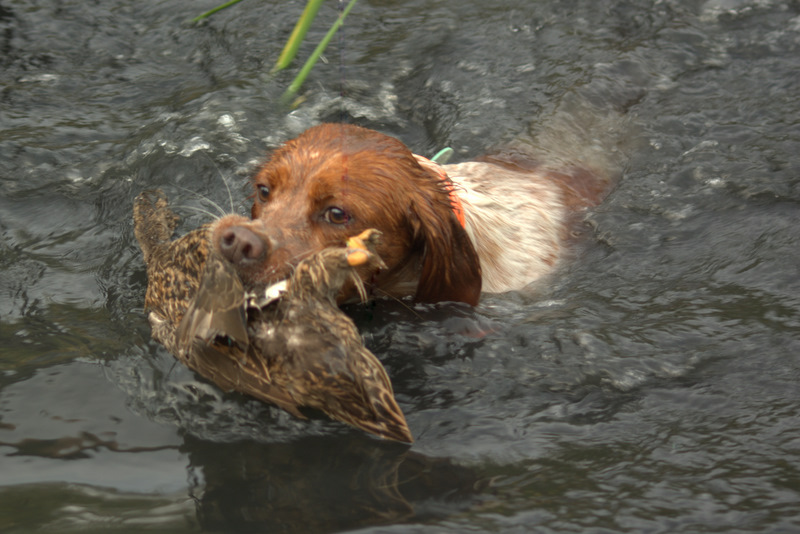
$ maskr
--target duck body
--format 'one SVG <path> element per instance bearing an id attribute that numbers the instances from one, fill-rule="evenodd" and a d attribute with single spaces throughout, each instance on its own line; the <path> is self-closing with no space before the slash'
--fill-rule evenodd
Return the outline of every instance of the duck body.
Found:
<path id="1" fill-rule="evenodd" d="M 169 208 L 165 195 L 159 191 L 141 193 L 134 203 L 134 228 L 147 265 L 148 283 L 145 301 L 153 337 L 185 364 L 226 391 L 234 390 L 276 405 L 299 418 L 305 418 L 300 408 L 311 408 L 380 437 L 410 443 L 413 439 L 405 419 L 395 399 L 391 383 L 382 363 L 365 347 L 354 322 L 337 307 L 336 299 L 344 284 L 353 282 L 363 296 L 363 287 L 354 269 L 378 269 L 384 264 L 373 250 L 380 234 L 372 230 L 350 239 L 345 246 L 327 248 L 300 262 L 289 280 L 267 289 L 245 288 L 233 265 L 216 250 L 212 236 L 219 221 L 203 226 L 175 240 L 170 240 L 179 219 Z"/>

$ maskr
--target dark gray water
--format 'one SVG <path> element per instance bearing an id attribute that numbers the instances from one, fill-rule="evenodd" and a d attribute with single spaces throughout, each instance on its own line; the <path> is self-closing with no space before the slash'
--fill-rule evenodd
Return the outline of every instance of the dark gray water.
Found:
<path id="1" fill-rule="evenodd" d="M 0 532 L 71 531 L 379 532 L 800 532 L 800 311 L 800 2 L 767 0 L 651 1 L 360 1 L 346 23 L 342 50 L 336 43 L 306 83 L 304 105 L 289 113 L 276 102 L 297 69 L 271 77 L 268 73 L 304 2 L 247 1 L 194 28 L 183 21 L 216 2 L 97 2 L 0 0 L 0 494 Z M 209 207 L 195 193 L 231 208 L 224 182 L 230 184 L 235 210 L 247 207 L 247 177 L 268 149 L 319 121 L 344 119 L 395 134 L 422 155 L 450 145 L 463 160 L 519 135 L 529 135 L 541 151 L 554 157 L 583 157 L 623 166 L 623 180 L 604 204 L 588 215 L 577 257 L 548 282 L 522 293 L 488 296 L 477 309 L 447 305 L 406 308 L 396 302 L 352 310 L 370 346 L 387 366 L 416 441 L 411 449 L 378 441 L 327 419 L 303 422 L 255 401 L 222 393 L 186 370 L 151 340 L 142 307 L 146 280 L 131 228 L 131 200 L 144 188 L 163 187 L 181 208 L 186 230 L 208 219 L 190 208 Z M 334 2 L 323 9 L 300 56 L 306 57 L 337 13 Z"/>

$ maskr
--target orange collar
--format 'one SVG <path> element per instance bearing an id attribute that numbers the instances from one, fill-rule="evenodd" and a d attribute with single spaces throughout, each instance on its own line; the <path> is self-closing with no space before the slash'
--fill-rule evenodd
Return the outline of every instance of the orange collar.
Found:
<path id="1" fill-rule="evenodd" d="M 455 216 L 464 229 L 466 226 L 465 216 L 462 203 L 456 192 L 455 187 L 452 181 L 447 175 L 442 166 L 422 156 L 414 154 L 419 164 L 425 168 L 430 170 L 437 174 L 440 179 L 444 182 L 446 190 L 448 191 L 451 205 Z"/>

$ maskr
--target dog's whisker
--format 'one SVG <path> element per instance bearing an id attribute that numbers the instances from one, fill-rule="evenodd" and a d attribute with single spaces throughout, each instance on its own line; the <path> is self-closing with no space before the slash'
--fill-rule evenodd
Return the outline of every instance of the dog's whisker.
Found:
<path id="1" fill-rule="evenodd" d="M 389 293 L 378 286 L 372 285 L 370 289 L 380 294 L 385 298 L 392 300 L 398 303 L 415 316 L 418 319 L 422 321 L 423 317 L 415 311 L 412 307 L 407 304 L 401 299 Z"/>
<path id="2" fill-rule="evenodd" d="M 184 209 L 193 211 L 207 215 L 214 221 L 218 220 L 222 217 L 208 210 L 199 207 L 186 205 L 181 205 L 179 206 L 175 206 L 181 209 Z M 223 212 L 222 216 L 226 215 Z"/>
<path id="3" fill-rule="evenodd" d="M 235 209 L 233 201 L 232 193 L 225 177 L 221 170 L 215 161 L 207 154 L 203 152 L 203 154 L 210 162 L 215 168 L 220 179 L 225 187 L 229 200 L 230 209 L 230 213 L 234 213 Z"/>
<path id="4" fill-rule="evenodd" d="M 228 214 L 219 204 L 195 191 L 181 186 L 176 186 L 177 188 L 187 192 L 191 194 L 215 208 L 220 212 L 220 216 L 213 216 L 216 218 L 227 215 Z M 230 213 L 234 213 L 232 209 Z"/>

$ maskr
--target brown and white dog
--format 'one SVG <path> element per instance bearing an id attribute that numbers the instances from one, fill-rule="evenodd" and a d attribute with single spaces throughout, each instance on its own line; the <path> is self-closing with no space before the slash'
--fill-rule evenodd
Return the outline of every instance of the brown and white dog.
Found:
<path id="1" fill-rule="evenodd" d="M 311 128 L 275 151 L 253 179 L 255 194 L 249 223 L 235 217 L 216 225 L 215 242 L 222 252 L 236 267 L 246 284 L 261 285 L 285 279 L 300 260 L 326 247 L 343 244 L 348 237 L 374 227 L 384 234 L 378 252 L 389 268 L 367 281 L 380 293 L 397 297 L 413 296 L 418 301 L 459 301 L 476 305 L 482 291 L 497 292 L 520 289 L 553 270 L 565 251 L 578 212 L 601 201 L 611 182 L 598 174 L 577 166 L 556 171 L 545 168 L 521 154 L 510 152 L 482 160 L 442 166 L 413 154 L 401 141 L 372 130 L 348 124 L 324 124 Z"/>

